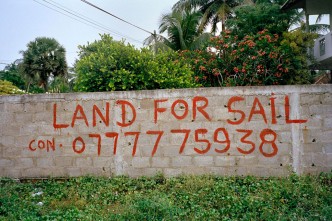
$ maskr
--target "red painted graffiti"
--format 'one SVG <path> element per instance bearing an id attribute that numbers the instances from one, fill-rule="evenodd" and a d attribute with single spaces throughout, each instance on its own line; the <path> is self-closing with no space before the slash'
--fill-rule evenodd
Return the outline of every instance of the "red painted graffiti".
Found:
<path id="1" fill-rule="evenodd" d="M 255 150 L 265 157 L 272 157 L 276 156 L 278 152 L 277 140 L 278 134 L 269 127 L 261 131 L 256 131 L 249 129 L 244 129 L 234 128 L 236 132 L 231 137 L 226 127 L 221 127 L 214 130 L 209 130 L 205 128 L 177 129 L 169 129 L 169 131 L 159 130 L 149 130 L 144 133 L 140 131 L 132 131 L 122 132 L 122 128 L 127 128 L 135 123 L 137 118 L 137 111 L 134 105 L 130 102 L 126 100 L 117 100 L 114 104 L 115 106 L 111 108 L 110 102 L 105 102 L 103 106 L 98 106 L 94 103 L 90 108 L 79 104 L 69 111 L 71 118 L 61 118 L 62 114 L 57 104 L 53 103 L 53 118 L 52 120 L 54 129 L 62 129 L 80 127 L 97 127 L 98 122 L 106 127 L 111 125 L 120 127 L 120 132 L 88 133 L 88 138 L 79 136 L 73 139 L 71 145 L 73 152 L 77 154 L 83 154 L 90 145 L 85 145 L 94 142 L 96 145 L 96 152 L 99 157 L 103 151 L 102 148 L 109 146 L 113 155 L 116 155 L 119 143 L 123 144 L 122 139 L 133 139 L 133 143 L 128 142 L 129 146 L 132 146 L 131 156 L 136 156 L 138 148 L 142 148 L 139 143 L 143 136 L 150 136 L 153 141 L 151 149 L 151 157 L 155 156 L 158 152 L 159 147 L 165 136 L 178 136 L 180 140 L 179 145 L 179 155 L 184 154 L 189 145 L 198 155 L 203 155 L 212 151 L 221 154 L 226 154 L 231 148 L 235 148 L 238 152 L 245 155 L 252 154 Z M 225 121 L 230 127 L 235 127 L 244 123 L 260 120 L 266 125 L 274 125 L 281 121 L 276 110 L 281 110 L 276 104 L 283 104 L 285 124 L 300 124 L 305 123 L 309 120 L 303 119 L 291 119 L 290 115 L 291 109 L 289 97 L 285 95 L 283 101 L 276 102 L 277 99 L 273 93 L 269 99 L 269 107 L 265 107 L 259 97 L 254 97 L 251 104 L 247 97 L 241 96 L 234 96 L 229 98 L 226 108 L 230 117 Z M 201 96 L 194 96 L 191 101 L 181 99 L 176 99 L 170 103 L 168 99 L 159 99 L 153 100 L 153 123 L 162 125 L 162 119 L 166 119 L 169 121 L 177 121 L 188 120 L 190 116 L 190 121 L 201 120 L 212 121 L 208 98 Z M 54 151 L 58 148 L 69 147 L 62 144 L 56 145 L 55 138 L 43 140 L 35 139 L 31 140 L 28 145 L 29 151 Z M 121 118 L 115 118 L 111 111 L 117 112 L 121 114 Z M 230 140 L 237 135 L 239 141 Z M 255 143 L 256 138 L 259 133 L 259 141 Z M 92 115 L 87 114 L 87 111 L 92 111 Z"/>

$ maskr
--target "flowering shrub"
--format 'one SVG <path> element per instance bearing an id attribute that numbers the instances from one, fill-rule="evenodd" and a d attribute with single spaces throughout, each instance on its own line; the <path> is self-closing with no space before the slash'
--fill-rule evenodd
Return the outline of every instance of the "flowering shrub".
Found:
<path id="1" fill-rule="evenodd" d="M 274 85 L 294 83 L 299 83 L 291 81 L 298 72 L 299 69 L 303 68 L 303 59 L 300 59 L 297 52 L 292 49 L 291 45 L 284 41 L 280 45 L 281 39 L 277 34 L 270 34 L 267 30 L 263 30 L 254 35 L 247 35 L 242 39 L 228 31 L 219 36 L 212 38 L 209 46 L 206 51 L 183 51 L 180 55 L 188 59 L 196 75 L 195 80 L 205 86 L 234 86 L 257 85 Z"/>

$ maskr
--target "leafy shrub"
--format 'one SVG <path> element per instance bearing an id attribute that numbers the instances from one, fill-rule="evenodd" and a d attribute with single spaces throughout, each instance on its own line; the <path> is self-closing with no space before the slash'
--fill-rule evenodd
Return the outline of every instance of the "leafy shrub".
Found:
<path id="1" fill-rule="evenodd" d="M 152 52 L 147 49 L 137 50 L 130 44 L 126 45 L 121 41 L 115 41 L 108 35 L 101 35 L 101 40 L 95 42 L 86 46 L 80 46 L 80 57 L 75 66 L 75 70 L 77 74 L 76 84 L 74 88 L 78 91 L 102 91 L 125 90 L 159 89 L 164 88 L 184 88 L 197 86 L 193 80 L 193 73 L 183 59 L 179 58 L 175 52 L 169 52 L 165 54 L 159 54 L 154 56 Z"/>
<path id="2" fill-rule="evenodd" d="M 276 34 L 269 33 L 268 30 L 263 30 L 254 35 L 248 35 L 241 39 L 236 35 L 234 35 L 230 32 L 226 32 L 219 36 L 212 38 L 210 45 L 207 51 L 185 51 L 181 52 L 181 56 L 187 59 L 190 63 L 195 74 L 195 80 L 205 86 L 238 86 L 296 84 L 310 83 L 310 72 L 306 70 L 307 66 L 305 52 L 299 49 L 314 41 L 311 35 L 311 39 L 303 35 L 300 39 L 299 35 L 289 34 L 285 34 L 285 37 L 281 38 Z M 298 37 L 297 43 L 294 43 L 294 36 Z"/>
<path id="3" fill-rule="evenodd" d="M 0 95 L 11 94 L 24 94 L 25 92 L 14 85 L 12 84 L 14 83 L 4 80 L 0 80 Z"/>

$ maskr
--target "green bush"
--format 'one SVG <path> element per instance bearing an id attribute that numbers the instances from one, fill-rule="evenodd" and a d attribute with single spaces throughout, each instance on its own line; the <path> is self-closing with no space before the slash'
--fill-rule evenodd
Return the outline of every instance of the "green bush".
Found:
<path id="1" fill-rule="evenodd" d="M 14 85 L 12 84 L 14 83 L 4 80 L 0 80 L 0 95 L 15 94 L 24 94 L 25 92 Z"/>
<path id="2" fill-rule="evenodd" d="M 179 54 L 191 64 L 192 69 L 195 73 L 195 78 L 197 82 L 205 86 L 239 86 L 270 85 L 301 84 L 311 83 L 312 78 L 307 66 L 307 60 L 305 48 L 313 42 L 313 34 L 303 34 L 296 32 L 292 33 L 288 33 L 281 37 L 276 34 L 271 34 L 268 30 L 264 30 L 252 35 L 247 35 L 242 39 L 228 31 L 219 36 L 212 38 L 207 51 L 184 51 Z"/>
<path id="3" fill-rule="evenodd" d="M 101 39 L 85 46 L 80 46 L 80 58 L 75 65 L 75 70 L 77 77 L 75 84 L 74 89 L 78 91 L 102 91 L 125 90 L 159 89 L 168 88 L 181 88 L 196 87 L 193 78 L 193 73 L 183 59 L 180 59 L 175 52 L 162 53 L 154 56 L 152 52 L 147 49 L 137 50 L 131 44 L 126 45 L 123 41 L 115 41 L 108 35 L 101 35 Z"/>

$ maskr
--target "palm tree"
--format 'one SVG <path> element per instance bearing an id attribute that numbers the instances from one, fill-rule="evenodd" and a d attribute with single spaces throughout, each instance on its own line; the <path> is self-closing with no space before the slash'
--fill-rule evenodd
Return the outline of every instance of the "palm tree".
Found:
<path id="1" fill-rule="evenodd" d="M 200 25 L 200 30 L 204 30 L 210 23 L 212 27 L 211 32 L 216 34 L 217 28 L 217 24 L 221 21 L 222 31 L 225 31 L 225 23 L 228 18 L 232 17 L 234 8 L 244 3 L 248 4 L 252 0 L 179 0 L 173 7 L 173 9 L 182 10 L 186 8 L 196 8 L 203 14 Z"/>
<path id="2" fill-rule="evenodd" d="M 39 85 L 46 91 L 48 90 L 48 85 L 50 77 L 65 76 L 67 72 L 67 65 L 65 57 L 65 51 L 64 47 L 59 44 L 54 38 L 39 37 L 32 41 L 27 44 L 27 50 L 21 52 L 23 55 L 23 61 L 21 65 L 21 69 L 24 74 L 30 78 L 39 81 Z"/>
<path id="3" fill-rule="evenodd" d="M 159 31 L 161 34 L 166 32 L 168 36 L 167 38 L 160 35 L 155 34 L 151 36 L 145 40 L 145 44 L 149 45 L 153 45 L 155 47 L 163 49 L 182 50 L 190 50 L 201 49 L 207 41 L 212 36 L 208 33 L 203 33 L 203 31 L 199 29 L 199 23 L 203 14 L 194 10 L 187 10 L 174 10 L 170 13 L 162 15 L 162 17 L 160 22 Z"/>

